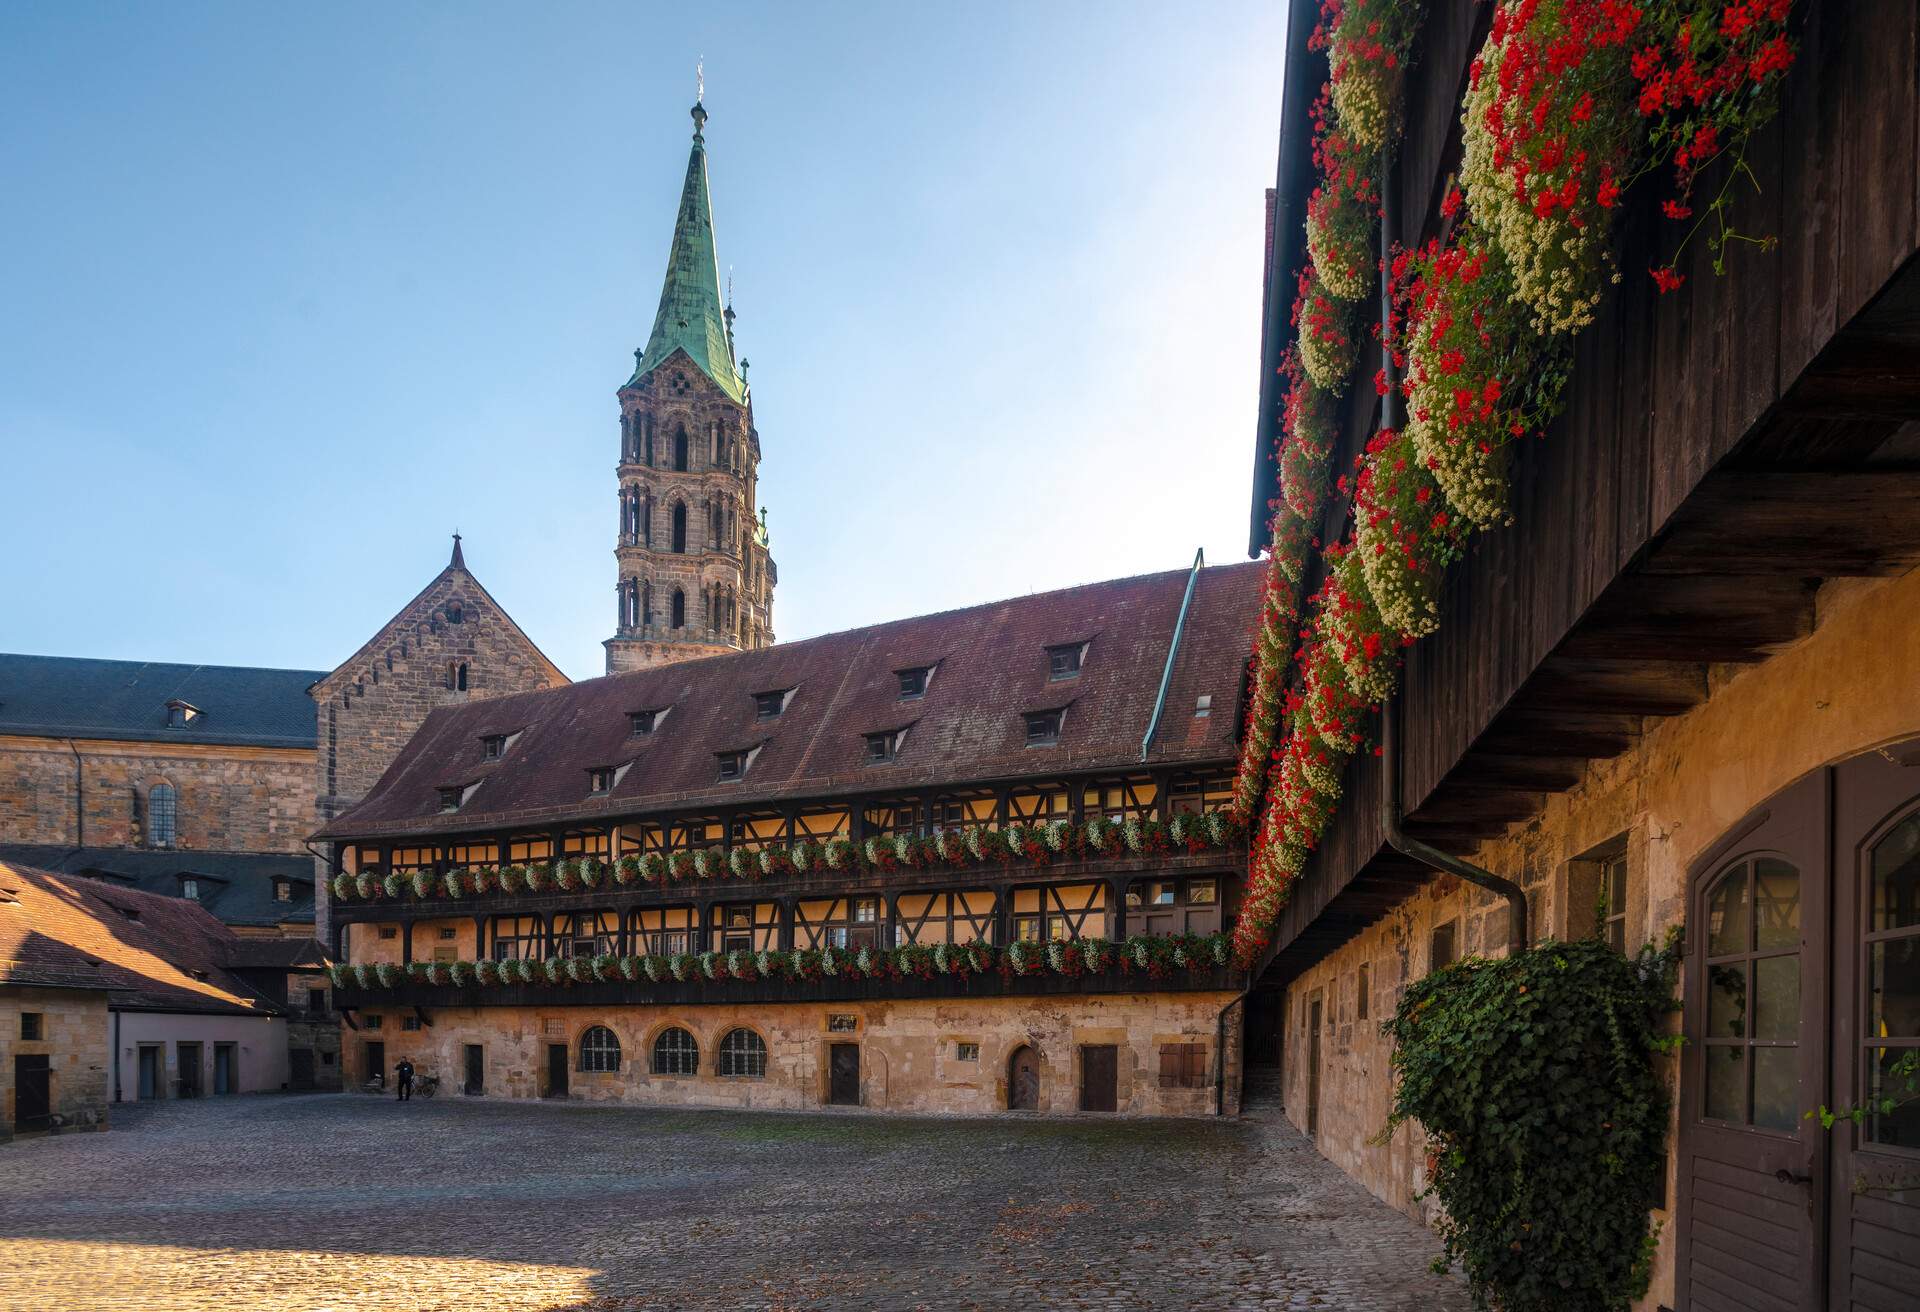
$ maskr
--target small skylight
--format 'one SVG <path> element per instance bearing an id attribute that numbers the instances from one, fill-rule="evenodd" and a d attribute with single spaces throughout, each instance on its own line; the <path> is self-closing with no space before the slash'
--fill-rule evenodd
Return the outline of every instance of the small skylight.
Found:
<path id="1" fill-rule="evenodd" d="M 1194 713 L 1194 718 L 1205 718 L 1210 716 L 1211 710 L 1212 698 L 1210 694 L 1201 694 L 1196 699 Z"/>
<path id="2" fill-rule="evenodd" d="M 1084 642 L 1047 647 L 1049 680 L 1073 679 L 1080 673 L 1089 643 Z"/>
<path id="3" fill-rule="evenodd" d="M 1025 713 L 1025 742 L 1028 747 L 1052 746 L 1058 743 L 1064 712 L 1059 709 Z"/>
<path id="4" fill-rule="evenodd" d="M 775 718 L 782 714 L 794 690 L 790 688 L 762 692 L 754 694 L 754 699 L 756 718 L 762 720 Z"/>
<path id="5" fill-rule="evenodd" d="M 910 700 L 924 696 L 934 670 L 933 666 L 922 666 L 895 671 L 899 681 L 899 695 L 901 700 Z"/>

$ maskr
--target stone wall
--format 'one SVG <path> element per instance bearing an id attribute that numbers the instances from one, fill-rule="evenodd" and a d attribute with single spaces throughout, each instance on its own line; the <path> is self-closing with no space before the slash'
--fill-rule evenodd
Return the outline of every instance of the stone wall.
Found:
<path id="1" fill-rule="evenodd" d="M 567 681 L 458 561 L 447 568 L 355 655 L 311 690 L 317 705 L 318 744 L 306 790 L 311 802 L 302 836 L 320 827 L 364 797 L 433 709 L 470 700 L 564 685 Z M 316 863 L 316 936 L 325 943 L 329 928 L 325 867 Z"/>
<path id="2" fill-rule="evenodd" d="M 1590 766 L 1579 786 L 1550 798 L 1542 814 L 1479 848 L 1469 859 L 1495 873 L 1519 875 L 1529 892 L 1533 936 L 1565 936 L 1586 930 L 1596 895 L 1595 855 L 1623 850 L 1627 863 L 1627 945 L 1629 952 L 1684 923 L 1688 866 L 1754 806 L 1813 769 L 1920 733 L 1920 570 L 1893 580 L 1835 580 L 1819 593 L 1815 632 L 1763 664 L 1712 669 L 1709 700 L 1686 716 L 1652 721 L 1638 744 L 1622 757 Z M 1316 997 L 1324 1003 L 1317 1130 L 1320 1151 L 1383 1199 L 1419 1217 L 1413 1196 L 1424 1182 L 1424 1148 L 1417 1134 L 1405 1126 L 1384 1146 L 1369 1142 L 1386 1124 L 1391 1102 L 1389 1048 L 1377 1023 L 1391 1015 L 1406 982 L 1428 972 L 1434 927 L 1451 922 L 1458 929 L 1460 954 L 1503 952 L 1505 904 L 1485 891 L 1441 877 L 1289 985 L 1283 1042 L 1287 1115 L 1306 1129 L 1310 1077 L 1308 1017 Z M 1656 1210 L 1662 1229 L 1648 1306 L 1673 1302 L 1673 1217 Z M 1368 973 L 1368 1015 L 1360 1018 L 1359 974 Z M 1670 1160 L 1666 1198 L 1678 1196 Z M 1672 1089 L 1678 1074 L 1670 1060 L 1663 1074 Z"/>
<path id="3" fill-rule="evenodd" d="M 314 825 L 314 752 L 305 749 L 107 741 L 14 736 L 0 738 L 0 836 L 13 843 L 130 848 L 146 847 L 151 790 L 156 784 L 169 783 L 176 789 L 176 837 L 173 846 L 184 850 L 297 853 Z"/>
<path id="4" fill-rule="evenodd" d="M 1112 1044 L 1118 1048 L 1117 1107 L 1124 1115 L 1212 1115 L 1217 1022 L 1232 994 L 1195 993 L 1000 1000 L 967 999 L 825 1004 L 708 1005 L 676 1008 L 617 1006 L 429 1008 L 431 1025 L 409 1030 L 412 1008 L 367 1008 L 346 1038 L 349 1081 L 357 1088 L 369 1077 L 367 1042 L 382 1043 L 387 1071 L 406 1056 L 420 1074 L 439 1074 L 446 1095 L 461 1092 L 466 1045 L 478 1044 L 484 1051 L 484 1093 L 521 1099 L 548 1095 L 547 1046 L 567 1044 L 569 1099 L 679 1106 L 811 1109 L 827 1105 L 830 1047 L 841 1042 L 860 1047 L 860 1107 L 914 1113 L 991 1113 L 1007 1107 L 1010 1062 L 1021 1045 L 1031 1046 L 1040 1060 L 1039 1111 L 1077 1111 L 1082 1045 Z M 716 1052 L 725 1033 L 742 1026 L 763 1037 L 768 1067 L 764 1078 L 722 1077 L 716 1073 Z M 700 1043 L 697 1075 L 651 1075 L 648 1062 L 656 1037 L 671 1025 L 689 1030 Z M 1169 1044 L 1205 1046 L 1205 1087 L 1161 1088 L 1160 1048 Z M 580 1036 L 594 1024 L 613 1029 L 622 1050 L 618 1073 L 580 1072 Z M 1229 1065 L 1230 1096 L 1237 1099 L 1238 1065 Z M 973 1045 L 978 1055 L 963 1058 L 961 1044 Z"/>
<path id="5" fill-rule="evenodd" d="M 44 1054 L 49 1058 L 51 1111 L 73 1126 L 106 1126 L 109 1096 L 109 1017 L 105 993 L 63 989 L 43 989 L 0 986 L 0 1143 L 13 1137 L 16 1112 L 15 1057 Z M 34 1040 L 22 1039 L 21 1013 L 35 1013 L 41 1017 L 41 1038 Z"/>

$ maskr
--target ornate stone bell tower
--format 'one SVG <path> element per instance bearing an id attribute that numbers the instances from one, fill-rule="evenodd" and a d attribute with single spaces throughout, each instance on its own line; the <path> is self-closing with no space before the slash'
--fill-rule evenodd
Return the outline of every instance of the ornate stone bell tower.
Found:
<path id="1" fill-rule="evenodd" d="M 734 359 L 732 306 L 721 301 L 703 133 L 708 114 L 698 102 L 691 111 L 695 127 L 660 303 L 647 345 L 636 353 L 636 369 L 619 391 L 620 427 L 617 629 L 605 644 L 609 674 L 772 643 L 771 604 L 777 573 L 769 549 L 763 509 L 756 515 L 759 445 L 744 362 Z"/>

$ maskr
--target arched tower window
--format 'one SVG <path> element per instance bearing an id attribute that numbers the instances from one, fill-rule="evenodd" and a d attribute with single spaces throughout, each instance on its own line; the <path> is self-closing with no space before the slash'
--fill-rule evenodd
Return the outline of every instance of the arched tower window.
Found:
<path id="1" fill-rule="evenodd" d="M 679 471 L 688 471 L 689 465 L 688 436 L 685 429 L 682 425 L 677 429 L 674 441 L 674 470 Z"/>
<path id="2" fill-rule="evenodd" d="M 151 788 L 148 801 L 147 832 L 148 846 L 155 848 L 172 848 L 176 843 L 177 805 L 176 790 L 170 783 L 158 783 Z"/>
<path id="3" fill-rule="evenodd" d="M 643 544 L 650 547 L 652 543 L 652 504 L 650 491 L 642 498 L 639 510 L 640 523 L 639 530 Z"/>
<path id="4" fill-rule="evenodd" d="M 721 508 L 716 504 L 710 507 L 710 528 L 712 545 L 716 550 L 722 548 L 724 544 L 723 534 L 723 517 Z"/>
<path id="5" fill-rule="evenodd" d="M 684 553 L 687 549 L 687 513 L 685 503 L 676 501 L 672 514 L 672 550 L 677 553 Z"/>
<path id="6" fill-rule="evenodd" d="M 650 626 L 653 622 L 653 606 L 650 580 L 641 586 L 641 623 Z"/>
<path id="7" fill-rule="evenodd" d="M 620 418 L 621 450 L 623 461 L 630 461 L 632 457 L 634 444 L 633 439 L 633 417 L 623 412 Z"/>
<path id="8" fill-rule="evenodd" d="M 685 593 L 677 587 L 672 594 L 671 609 L 671 628 L 679 629 L 685 626 Z"/>
<path id="9" fill-rule="evenodd" d="M 639 421 L 641 430 L 639 438 L 643 463 L 650 467 L 654 465 L 654 428 L 651 416 L 643 416 Z"/>

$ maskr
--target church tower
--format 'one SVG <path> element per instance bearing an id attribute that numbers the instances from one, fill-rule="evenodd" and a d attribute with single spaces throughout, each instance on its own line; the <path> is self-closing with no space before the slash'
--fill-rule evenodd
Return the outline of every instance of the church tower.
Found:
<path id="1" fill-rule="evenodd" d="M 698 102 L 692 109 L 694 132 L 659 308 L 646 346 L 637 352 L 634 374 L 618 391 L 620 426 L 617 629 L 606 646 L 608 674 L 729 651 L 764 647 L 772 643 L 771 602 L 777 574 L 769 549 L 763 509 L 755 515 L 760 447 L 746 381 L 747 361 L 734 359 L 732 306 L 721 301 L 703 132 L 708 113 Z"/>

